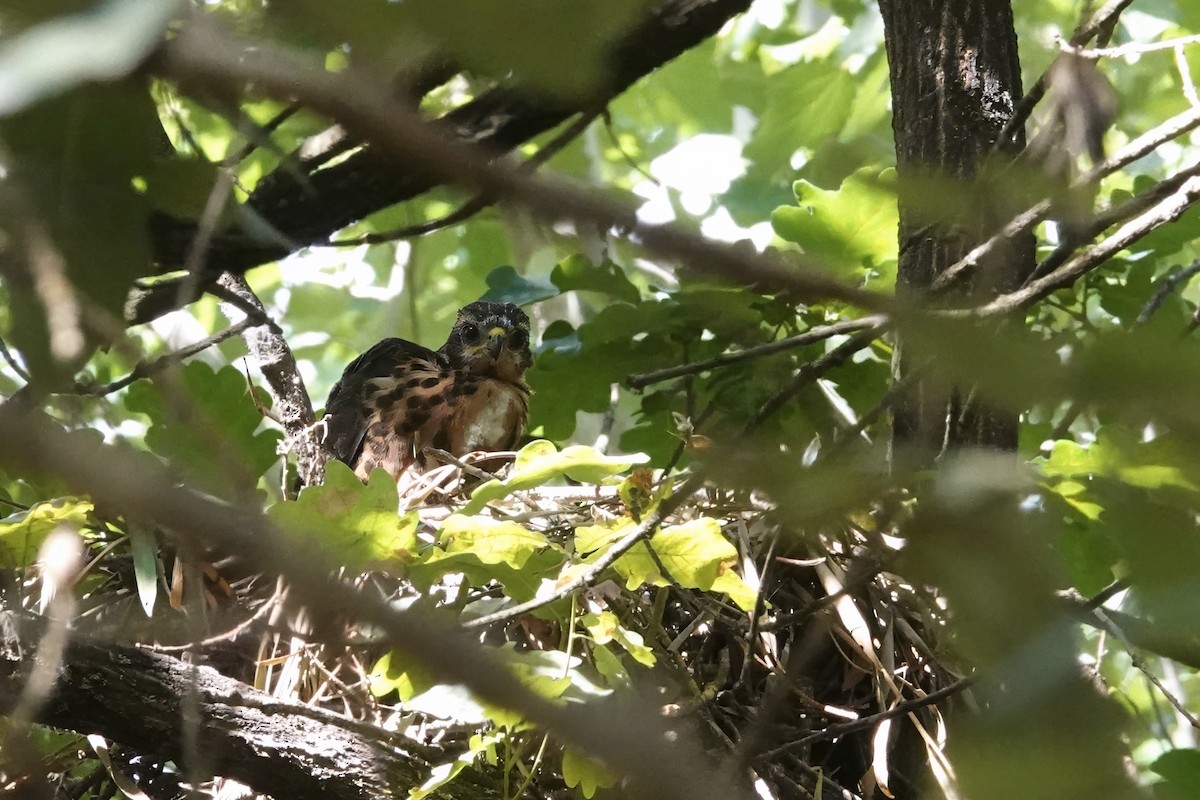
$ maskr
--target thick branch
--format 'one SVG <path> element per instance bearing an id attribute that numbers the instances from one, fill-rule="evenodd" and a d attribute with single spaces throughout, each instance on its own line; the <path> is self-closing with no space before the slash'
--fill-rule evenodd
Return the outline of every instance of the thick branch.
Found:
<path id="1" fill-rule="evenodd" d="M 277 699 L 204 666 L 193 668 L 177 660 L 128 646 L 90 640 L 77 635 L 67 648 L 54 691 L 37 721 L 84 734 L 96 733 L 142 752 L 209 774 L 234 778 L 261 792 L 275 797 L 371 798 L 393 796 L 425 781 L 429 764 L 405 750 L 392 734 L 295 702 Z M 37 661 L 36 645 L 44 627 L 37 621 L 0 611 L 0 631 L 20 632 L 20 641 L 0 641 L 0 714 L 11 710 Z M 198 752 L 205 763 L 191 764 L 179 730 L 186 695 L 197 691 L 200 717 Z M 463 800 L 488 800 L 501 796 L 498 787 L 477 779 L 451 783 L 446 796 Z"/>
<path id="2" fill-rule="evenodd" d="M 718 277 L 767 292 L 790 292 L 800 300 L 839 299 L 874 311 L 890 307 L 891 301 L 880 294 L 858 289 L 828 277 L 827 271 L 799 254 L 788 260 L 776 254 L 748 254 L 741 248 L 707 239 L 680 224 L 647 225 L 638 219 L 635 207 L 599 196 L 594 190 L 562 181 L 537 180 L 515 168 L 499 164 L 478 149 L 450 139 L 387 94 L 351 75 L 330 73 L 286 51 L 262 45 L 253 48 L 202 23 L 194 23 L 166 46 L 156 66 L 160 74 L 222 92 L 249 83 L 274 96 L 299 98 L 311 108 L 332 117 L 425 180 L 465 185 L 526 209 L 546 221 L 561 221 L 623 231 L 649 251 L 677 261 L 692 274 Z"/>
<path id="3" fill-rule="evenodd" d="M 595 96 L 581 98 L 575 103 L 555 102 L 502 85 L 449 113 L 439 124 L 439 129 L 457 142 L 474 145 L 498 156 L 570 119 L 574 114 L 604 105 L 637 81 L 718 32 L 726 22 L 749 6 L 749 0 L 662 0 L 649 9 L 642 22 L 613 47 L 609 85 Z M 400 168 L 393 157 L 371 143 L 332 166 L 304 171 L 278 169 L 258 183 L 246 206 L 287 241 L 303 246 L 327 241 L 334 232 L 381 209 L 418 196 L 440 183 L 430 174 Z M 290 251 L 283 245 L 242 235 L 216 236 L 209 255 L 213 281 L 221 269 L 241 274 L 251 267 L 284 257 Z M 152 222 L 155 259 L 165 272 L 180 267 L 196 232 L 196 223 L 159 214 Z M 126 317 L 132 323 L 145 322 L 176 307 L 175 286 L 169 284 L 137 290 L 127 306 Z"/>

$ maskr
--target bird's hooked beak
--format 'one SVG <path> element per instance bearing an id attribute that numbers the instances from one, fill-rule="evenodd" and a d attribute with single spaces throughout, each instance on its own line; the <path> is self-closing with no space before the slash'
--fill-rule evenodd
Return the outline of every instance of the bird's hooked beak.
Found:
<path id="1" fill-rule="evenodd" d="M 506 338 L 506 331 L 502 328 L 498 326 L 491 329 L 488 333 L 488 339 L 485 348 L 489 355 L 494 359 L 498 359 L 504 347 Z"/>

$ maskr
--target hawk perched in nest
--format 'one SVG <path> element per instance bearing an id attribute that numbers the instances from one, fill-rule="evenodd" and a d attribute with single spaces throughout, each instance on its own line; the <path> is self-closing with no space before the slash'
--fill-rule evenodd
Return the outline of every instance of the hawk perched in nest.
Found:
<path id="1" fill-rule="evenodd" d="M 523 433 L 527 418 L 529 390 L 522 377 L 532 362 L 528 316 L 514 304 L 478 301 L 462 308 L 445 344 L 435 351 L 399 338 L 383 339 L 350 364 L 333 388 L 326 403 L 327 445 L 338 460 L 348 464 L 363 481 L 373 469 L 382 468 L 395 477 L 419 459 L 423 447 L 437 447 L 458 456 L 471 452 L 513 449 Z"/>

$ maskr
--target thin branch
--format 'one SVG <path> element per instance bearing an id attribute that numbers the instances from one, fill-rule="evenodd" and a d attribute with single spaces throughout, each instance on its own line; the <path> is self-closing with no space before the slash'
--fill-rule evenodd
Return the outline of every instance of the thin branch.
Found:
<path id="1" fill-rule="evenodd" d="M 10 351 L 2 337 L 0 337 L 0 355 L 14 373 L 27 383 L 31 380 L 29 375 L 16 359 L 12 352 Z"/>
<path id="2" fill-rule="evenodd" d="M 1090 241 L 1114 225 L 1124 222 L 1141 213 L 1175 192 L 1191 177 L 1200 175 L 1200 162 L 1179 172 L 1115 206 L 1099 212 L 1081 228 L 1076 236 L 1066 238 L 1031 271 L 1025 283 L 1038 279 L 1052 272 L 1072 257 L 1083 242 Z"/>
<path id="3" fill-rule="evenodd" d="M 1110 237 L 1086 249 L 1055 271 L 1016 290 L 1001 296 L 979 307 L 968 310 L 951 310 L 940 313 L 953 318 L 984 317 L 1008 314 L 1027 307 L 1056 291 L 1070 285 L 1085 274 L 1099 266 L 1128 246 L 1157 228 L 1176 220 L 1200 199 L 1200 176 L 1189 178 L 1177 191 L 1119 229 Z"/>
<path id="4" fill-rule="evenodd" d="M 235 167 L 260 147 L 263 142 L 268 142 L 271 134 L 302 108 L 301 104 L 293 102 L 289 104 L 264 124 L 253 128 L 255 135 L 250 136 L 248 142 L 236 151 L 219 162 L 219 166 L 229 168 Z M 284 158 L 288 158 L 286 154 L 282 154 Z"/>
<path id="5" fill-rule="evenodd" d="M 703 478 L 694 474 L 676 492 L 662 501 L 656 511 L 630 532 L 614 543 L 597 559 L 582 570 L 569 582 L 559 587 L 552 593 L 464 623 L 465 628 L 474 629 L 509 621 L 569 597 L 576 592 L 589 588 L 595 584 L 613 563 L 640 542 L 650 538 L 658 529 L 666 518 L 703 485 Z"/>
<path id="6" fill-rule="evenodd" d="M 1077 26 L 1069 41 L 1070 45 L 1077 47 L 1084 46 L 1094 38 L 1112 29 L 1121 13 L 1131 4 L 1133 0 L 1109 0 L 1085 22 Z M 1024 126 L 1036 105 L 1044 98 L 1047 86 L 1046 73 L 1043 73 L 1023 98 L 1018 102 L 1013 114 L 997 137 L 996 146 L 1001 147 L 1014 140 L 1018 131 Z"/>
<path id="7" fill-rule="evenodd" d="M 1131 660 L 1132 665 L 1143 673 L 1150 682 L 1188 723 L 1195 729 L 1200 730 L 1200 721 L 1186 706 L 1182 701 L 1166 688 L 1141 657 L 1122 629 L 1111 619 L 1103 608 L 1097 608 L 1092 612 L 1096 619 L 1100 621 L 1102 629 L 1121 642 Z"/>
<path id="8" fill-rule="evenodd" d="M 917 383 L 925 377 L 929 369 L 929 364 L 924 364 L 918 367 L 910 368 L 907 374 L 898 380 L 893 381 L 881 399 L 870 409 L 860 417 L 856 424 L 837 439 L 829 449 L 828 455 L 836 454 L 851 443 L 859 440 L 866 430 L 885 413 Z"/>
<path id="9" fill-rule="evenodd" d="M 650 385 L 683 376 L 695 374 L 747 360 L 765 356 L 814 343 L 838 335 L 855 332 L 869 328 L 878 328 L 886 324 L 886 318 L 881 315 L 873 315 L 858 319 L 843 321 L 823 326 L 815 327 L 794 336 L 761 345 L 745 348 L 737 352 L 727 353 L 708 359 L 645 373 L 630 374 L 626 380 L 626 386 L 635 391 Z"/>
<path id="10" fill-rule="evenodd" d="M 184 263 L 185 277 L 178 287 L 177 305 L 181 307 L 186 304 L 186 298 L 196 294 L 199 289 L 210 245 L 217 230 L 218 224 L 226 206 L 232 197 L 232 192 L 236 179 L 236 174 L 233 169 L 228 168 L 219 170 L 204 207 L 195 237 L 192 241 Z"/>
<path id="11" fill-rule="evenodd" d="M 1200 259 L 1185 268 L 1176 269 L 1161 279 L 1154 293 L 1145 304 L 1135 321 L 1137 325 L 1145 324 L 1161 307 L 1172 293 L 1200 272 Z"/>
<path id="12" fill-rule="evenodd" d="M 1116 153 L 1080 176 L 1068 186 L 1067 192 L 1079 191 L 1088 187 L 1151 152 L 1159 146 L 1200 126 L 1200 108 L 1190 108 L 1132 141 Z M 931 290 L 936 292 L 945 290 L 967 271 L 976 268 L 980 262 L 994 251 L 1029 230 L 1050 214 L 1053 204 L 1052 199 L 1043 199 L 1015 216 L 995 234 L 941 273 L 932 283 Z"/>
<path id="13" fill-rule="evenodd" d="M 313 430 L 315 420 L 312 402 L 292 351 L 278 326 L 273 325 L 246 334 L 246 343 L 270 389 L 288 447 L 296 453 L 299 472 L 306 485 L 318 484 L 323 478 L 324 465 L 330 456 Z M 253 318 L 269 318 L 263 305 L 243 276 L 227 273 L 218 280 L 218 286 L 228 303 L 244 313 L 253 312 Z M 284 494 L 292 490 L 285 479 Z"/>
<path id="14" fill-rule="evenodd" d="M 634 206 L 608 199 L 596 191 L 558 181 L 536 180 L 509 166 L 494 162 L 487 154 L 449 139 L 442 131 L 424 122 L 412 111 L 351 73 L 331 74 L 288 52 L 259 43 L 252 49 L 198 19 L 165 45 L 154 67 L 165 76 L 220 88 L 239 88 L 249 83 L 269 94 L 295 98 L 339 121 L 371 142 L 407 168 L 439 181 L 467 186 L 523 207 L 545 220 L 570 220 L 580 224 L 622 231 L 650 251 L 677 260 L 691 273 L 717 276 L 767 291 L 791 291 L 800 299 L 838 299 L 875 311 L 894 306 L 894 299 L 831 279 L 810 259 L 795 253 L 791 263 L 778 256 L 749 254 L 739 248 L 705 239 L 681 224 L 650 225 L 639 220 Z"/>
<path id="15" fill-rule="evenodd" d="M 1067 42 L 1060 42 L 1061 49 L 1065 52 L 1069 52 L 1084 58 L 1097 59 L 1105 57 L 1116 58 L 1147 53 L 1164 50 L 1181 48 L 1186 45 L 1200 43 L 1200 35 L 1190 35 L 1148 43 L 1130 43 L 1116 47 L 1087 49 L 1076 47 Z"/>
<path id="16" fill-rule="evenodd" d="M 1174 53 L 1174 59 L 1179 75 L 1184 96 L 1192 107 L 1200 107 L 1200 96 L 1198 96 L 1196 87 L 1191 74 L 1190 66 L 1187 61 L 1183 46 L 1176 46 Z"/>
<path id="17" fill-rule="evenodd" d="M 75 392 L 79 394 L 101 397 L 125 388 L 140 379 L 152 376 L 167 368 L 196 355 L 205 350 L 242 333 L 260 323 L 247 317 L 243 320 L 188 346 L 148 361 L 139 362 L 129 374 L 119 380 L 99 386 L 88 386 L 76 384 Z"/>
<path id="18" fill-rule="evenodd" d="M 372 233 L 349 239 L 332 240 L 326 244 L 331 247 L 349 247 L 384 243 L 424 235 L 456 225 L 470 218 L 481 211 L 495 204 L 495 198 L 480 192 L 454 211 L 440 218 L 383 232 Z M 530 174 L 577 138 L 603 111 L 587 111 L 517 168 L 524 173 Z"/>
<path id="19" fill-rule="evenodd" d="M 224 642 L 231 642 L 235 640 L 244 632 L 252 627 L 278 605 L 283 598 L 284 585 L 281 581 L 277 581 L 276 587 L 272 595 L 249 617 L 228 630 L 197 641 L 181 645 L 161 645 L 138 643 L 134 645 L 142 649 L 159 653 L 182 653 Z"/>
<path id="20" fill-rule="evenodd" d="M 770 761 L 783 754 L 803 748 L 815 742 L 835 739 L 850 733 L 871 728 L 883 721 L 900 717 L 954 695 L 968 688 L 976 682 L 975 676 L 966 676 L 940 689 L 927 693 L 920 697 L 901 702 L 891 708 L 879 713 L 848 722 L 831 725 L 822 730 L 763 753 L 759 755 L 757 761 Z"/>
<path id="21" fill-rule="evenodd" d="M 843 363 L 855 353 L 867 346 L 877 338 L 882 330 L 884 323 L 878 323 L 873 326 L 861 331 L 840 345 L 816 359 L 801 366 L 791 381 L 764 403 L 744 427 L 743 435 L 749 434 L 759 427 L 764 421 L 783 407 L 788 401 L 830 369 Z"/>
<path id="22" fill-rule="evenodd" d="M 1132 325 L 1136 327 L 1147 323 L 1163 304 L 1172 292 L 1200 272 L 1200 260 L 1187 268 L 1177 269 L 1161 279 L 1155 292 L 1145 304 Z M 1074 398 L 1047 436 L 1047 442 L 1053 442 L 1066 437 L 1072 425 L 1085 408 L 1085 403 Z"/>
<path id="23" fill-rule="evenodd" d="M 485 194 L 477 194 L 458 208 L 446 215 L 435 219 L 386 231 L 367 234 L 352 238 L 334 240 L 314 246 L 320 246 L 340 248 L 379 244 L 417 237 L 448 228 L 466 221 L 480 212 L 494 204 L 494 200 L 489 199 Z"/>

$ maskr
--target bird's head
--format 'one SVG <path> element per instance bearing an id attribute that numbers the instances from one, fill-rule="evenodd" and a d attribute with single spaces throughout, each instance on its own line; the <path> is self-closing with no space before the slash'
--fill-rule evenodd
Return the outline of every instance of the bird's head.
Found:
<path id="1" fill-rule="evenodd" d="M 477 301 L 462 308 L 447 340 L 440 351 L 451 360 L 455 368 L 516 383 L 532 363 L 530 344 L 530 322 L 526 314 L 514 304 Z"/>

